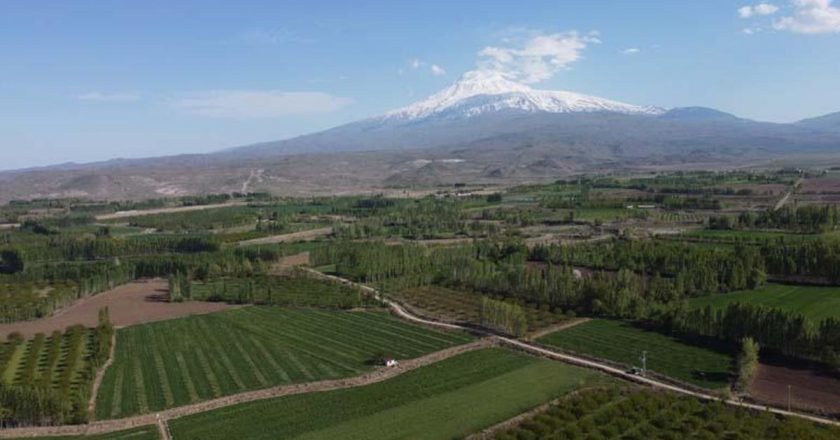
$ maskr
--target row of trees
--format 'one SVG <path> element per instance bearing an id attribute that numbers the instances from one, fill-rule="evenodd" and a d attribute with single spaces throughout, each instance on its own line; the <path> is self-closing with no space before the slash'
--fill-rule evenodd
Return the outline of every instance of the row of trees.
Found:
<path id="1" fill-rule="evenodd" d="M 42 425 L 53 425 L 85 423 L 89 418 L 87 403 L 95 373 L 107 360 L 110 352 L 114 331 L 106 308 L 99 311 L 99 323 L 95 329 L 89 330 L 79 326 L 69 328 L 63 335 L 57 330 L 48 341 L 41 333 L 29 342 L 28 356 L 22 360 L 21 372 L 14 385 L 0 380 L 0 426 L 6 427 Z M 5 358 L 6 352 L 16 350 L 22 344 L 27 343 L 18 335 L 12 335 L 4 345 L 4 365 L 12 360 Z M 46 369 L 46 373 L 36 379 L 33 374 L 37 364 Z M 61 363 L 62 347 L 65 346 Z M 74 380 L 79 371 L 78 381 Z"/>
<path id="2" fill-rule="evenodd" d="M 808 233 L 819 233 L 835 229 L 840 223 L 840 206 L 834 205 L 808 205 L 799 207 L 784 207 L 778 210 L 768 210 L 757 213 L 747 211 L 735 216 L 717 216 L 709 219 L 709 228 L 726 230 L 759 228 L 766 229 L 782 229 L 790 231 Z"/>
<path id="3" fill-rule="evenodd" d="M 479 319 L 481 326 L 519 337 L 525 334 L 528 329 L 528 320 L 527 315 L 520 305 L 510 302 L 495 300 L 483 297 L 480 305 L 479 314 Z"/>
<path id="4" fill-rule="evenodd" d="M 836 368 L 840 368 L 840 319 L 829 318 L 817 323 L 811 321 L 801 315 L 788 312 L 781 309 L 748 303 L 735 303 L 721 309 L 717 309 L 710 306 L 693 310 L 682 307 L 674 307 L 652 316 L 654 322 L 667 331 L 692 337 L 710 338 L 737 345 L 745 338 L 750 338 L 764 349 L 787 356 L 821 361 Z"/>

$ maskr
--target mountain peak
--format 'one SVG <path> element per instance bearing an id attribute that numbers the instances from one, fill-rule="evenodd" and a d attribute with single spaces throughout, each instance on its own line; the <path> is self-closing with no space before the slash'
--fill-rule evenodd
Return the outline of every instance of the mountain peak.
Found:
<path id="1" fill-rule="evenodd" d="M 565 91 L 538 90 L 510 79 L 500 72 L 488 70 L 474 70 L 464 74 L 455 84 L 419 102 L 386 114 L 381 119 L 412 121 L 434 116 L 452 119 L 471 117 L 487 113 L 503 111 L 562 113 L 587 112 L 604 112 L 628 114 L 644 114 L 657 115 L 663 113 L 662 109 L 651 107 L 642 107 L 601 98 Z"/>

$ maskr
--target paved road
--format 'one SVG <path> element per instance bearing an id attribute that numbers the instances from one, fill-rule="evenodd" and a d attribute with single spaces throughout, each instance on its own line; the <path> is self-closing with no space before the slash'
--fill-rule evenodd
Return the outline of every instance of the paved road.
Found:
<path id="1" fill-rule="evenodd" d="M 70 425 L 51 427 L 20 428 L 0 430 L 0 438 L 98 434 L 130 429 L 135 427 L 157 425 L 164 438 L 169 438 L 167 422 L 173 419 L 243 403 L 289 395 L 362 386 L 390 379 L 398 375 L 466 352 L 483 348 L 499 343 L 541 356 L 586 368 L 597 370 L 633 382 L 705 400 L 721 400 L 716 396 L 691 390 L 675 385 L 628 373 L 621 369 L 595 361 L 557 352 L 526 342 L 454 324 L 428 320 L 409 313 L 399 304 L 381 296 L 376 289 L 347 280 L 308 269 L 326 279 L 356 286 L 372 293 L 391 308 L 399 316 L 415 323 L 452 330 L 470 331 L 486 337 L 472 343 L 443 350 L 420 358 L 404 361 L 396 368 L 379 369 L 361 376 L 344 379 L 287 385 L 237 394 L 181 407 L 172 408 L 161 412 L 114 420 L 96 421 L 86 425 Z M 839 421 L 754 404 L 750 404 L 731 399 L 722 401 L 729 405 L 809 420 L 821 424 L 840 426 Z"/>
<path id="2" fill-rule="evenodd" d="M 721 400 L 718 396 L 688 389 L 675 385 L 628 373 L 621 369 L 599 362 L 550 350 L 533 344 L 502 336 L 494 335 L 488 332 L 482 332 L 486 335 L 495 336 L 506 345 L 520 349 L 535 354 L 586 368 L 598 370 L 623 379 L 661 389 L 706 400 Z M 375 289 L 354 283 L 345 279 L 328 275 L 323 275 L 347 284 L 355 284 L 373 293 L 397 314 L 405 319 L 422 324 L 453 330 L 462 330 L 476 332 L 476 330 L 454 324 L 432 321 L 415 316 L 408 312 L 399 304 L 386 298 L 381 297 Z M 788 411 L 761 405 L 745 403 L 734 399 L 722 401 L 729 405 L 761 411 L 766 411 L 785 416 L 796 417 L 827 425 L 840 426 L 838 421 L 796 412 Z"/>

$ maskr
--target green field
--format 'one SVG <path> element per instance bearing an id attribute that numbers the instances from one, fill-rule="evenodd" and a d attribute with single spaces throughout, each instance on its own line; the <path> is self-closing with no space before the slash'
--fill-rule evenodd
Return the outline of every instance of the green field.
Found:
<path id="1" fill-rule="evenodd" d="M 40 438 L 52 440 L 158 440 L 160 437 L 157 427 L 153 426 L 146 426 L 144 427 L 136 428 L 129 430 L 121 431 L 105 434 L 85 436 L 71 436 L 49 437 L 38 437 Z"/>
<path id="2" fill-rule="evenodd" d="M 498 440 L 542 439 L 618 439 L 635 440 L 658 439 L 781 439 L 836 439 L 840 434 L 840 430 L 793 418 L 781 418 L 772 414 L 747 410 L 718 403 L 633 387 L 589 389 L 571 395 L 552 405 L 545 411 L 511 429 L 497 434 L 494 438 Z"/>
<path id="3" fill-rule="evenodd" d="M 429 286 L 406 289 L 389 294 L 390 297 L 404 304 L 411 306 L 417 313 L 430 318 L 453 322 L 460 322 L 474 324 L 480 324 L 480 309 L 483 296 L 479 294 L 461 291 L 435 286 Z M 525 304 L 522 308 L 528 319 L 529 330 L 534 330 L 564 321 L 566 317 L 560 313 L 555 314 L 547 310 L 539 309 Z"/>
<path id="4" fill-rule="evenodd" d="M 730 304 L 740 302 L 764 305 L 769 307 L 780 308 L 793 313 L 800 314 L 814 321 L 818 321 L 828 318 L 840 318 L 840 287 L 827 287 L 773 284 L 768 284 L 758 289 L 694 298 L 689 301 L 690 306 L 699 308 L 710 305 L 716 308 L 723 308 Z"/>
<path id="5" fill-rule="evenodd" d="M 593 320 L 565 330 L 558 331 L 539 339 L 539 342 L 565 350 L 612 361 L 631 366 L 641 366 L 642 351 L 647 351 L 647 369 L 683 381 L 706 388 L 717 389 L 726 387 L 729 382 L 733 359 L 731 355 L 706 348 L 687 344 L 672 337 L 638 328 L 626 322 L 606 320 Z"/>
<path id="6" fill-rule="evenodd" d="M 118 331 L 115 361 L 107 372 L 97 399 L 96 417 L 100 419 L 122 417 L 275 385 L 355 376 L 374 367 L 369 362 L 378 355 L 387 354 L 400 359 L 411 358 L 469 341 L 470 336 L 460 333 L 442 333 L 410 325 L 381 312 L 344 312 L 309 310 L 292 310 L 270 307 L 247 307 L 229 311 L 131 327 Z"/>
<path id="7" fill-rule="evenodd" d="M 336 308 L 344 309 L 376 304 L 377 302 L 372 296 L 359 289 L 334 282 L 316 279 L 304 276 L 276 276 L 254 275 L 246 278 L 227 278 L 201 282 L 193 282 L 191 286 L 191 298 L 208 301 L 220 301 L 235 303 L 269 304 L 273 305 Z"/>
<path id="8" fill-rule="evenodd" d="M 0 344 L 0 380 L 4 385 L 25 386 L 35 386 L 52 390 L 64 395 L 68 395 L 79 390 L 80 386 L 89 386 L 90 348 L 94 337 L 92 332 L 80 326 L 76 326 L 63 333 L 57 331 L 50 335 L 38 334 L 30 340 L 13 339 Z"/>
<path id="9" fill-rule="evenodd" d="M 716 240 L 732 240 L 755 241 L 773 240 L 783 238 L 788 241 L 805 240 L 810 240 L 822 238 L 826 235 L 818 234 L 799 234 L 786 232 L 751 230 L 724 230 L 702 229 L 688 232 L 682 235 L 689 237 L 693 237 Z"/>
<path id="10" fill-rule="evenodd" d="M 291 396 L 239 405 L 174 420 L 170 424 L 171 431 L 176 439 L 229 439 L 233 438 L 264 439 L 291 438 L 312 439 L 444 439 L 460 437 L 507 419 L 551 399 L 562 395 L 589 381 L 606 380 L 596 373 L 562 364 L 532 357 L 501 349 L 487 349 L 468 353 L 413 371 L 387 381 L 363 387 Z"/>

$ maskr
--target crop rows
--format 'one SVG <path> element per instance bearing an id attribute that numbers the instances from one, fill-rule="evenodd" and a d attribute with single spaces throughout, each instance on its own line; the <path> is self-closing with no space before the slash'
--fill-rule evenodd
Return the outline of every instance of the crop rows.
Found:
<path id="1" fill-rule="evenodd" d="M 708 306 L 718 309 L 725 309 L 729 304 L 738 303 L 754 304 L 783 310 L 790 313 L 799 314 L 816 323 L 829 318 L 840 319 L 840 287 L 822 286 L 811 286 L 776 284 L 771 283 L 757 289 L 734 292 L 723 295 L 715 295 L 693 298 L 689 301 L 689 306 L 693 308 L 702 308 Z"/>
<path id="2" fill-rule="evenodd" d="M 540 439 L 544 438 L 561 439 L 587 438 L 640 440 L 653 439 L 714 439 L 727 438 L 758 439 L 837 439 L 840 431 L 835 428 L 829 429 L 795 419 L 779 418 L 771 414 L 733 408 L 717 402 L 704 402 L 694 398 L 677 397 L 664 393 L 633 388 L 607 388 L 586 390 L 567 397 L 540 414 L 509 430 L 495 435 L 496 440 Z"/>
<path id="3" fill-rule="evenodd" d="M 66 396 L 75 391 L 82 385 L 82 375 L 89 363 L 88 354 L 92 333 L 81 326 L 69 328 L 64 334 L 57 331 L 48 337 L 43 334 L 38 334 L 28 342 L 14 336 L 0 347 L 0 370 L 3 382 L 10 385 L 33 386 L 55 390 Z"/>
<path id="4" fill-rule="evenodd" d="M 231 311 L 131 327 L 119 331 L 115 361 L 105 376 L 97 401 L 97 418 L 122 417 L 275 385 L 353 376 L 371 368 L 370 360 L 385 354 L 401 359 L 412 358 L 470 340 L 467 335 L 458 333 L 441 333 L 409 325 L 380 312 L 341 312 L 314 310 L 289 310 L 270 307 L 248 307 Z"/>
<path id="5" fill-rule="evenodd" d="M 687 344 L 672 337 L 641 329 L 624 322 L 604 320 L 594 320 L 542 337 L 540 342 L 566 350 L 609 360 L 629 366 L 642 367 L 641 356 L 646 351 L 646 365 L 649 370 L 703 387 L 712 388 L 721 388 L 728 385 L 733 360 L 731 355 L 704 347 Z"/>
<path id="6" fill-rule="evenodd" d="M 562 395 L 601 376 L 589 371 L 496 348 L 469 352 L 401 375 L 390 380 L 361 387 L 324 392 L 295 395 L 238 405 L 173 420 L 169 425 L 175 438 L 211 440 L 236 438 L 259 439 L 293 438 L 312 439 L 336 438 L 347 439 L 428 439 L 461 438 L 475 431 L 512 417 L 527 409 Z"/>
<path id="7" fill-rule="evenodd" d="M 389 295 L 393 298 L 414 308 L 420 313 L 429 317 L 448 321 L 472 323 L 476 324 L 480 323 L 480 310 L 482 295 L 474 293 L 457 291 L 440 287 L 422 287 L 402 290 Z M 541 328 L 562 321 L 566 317 L 548 311 L 525 305 L 522 308 L 526 313 L 530 330 Z"/>

